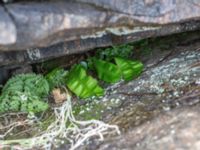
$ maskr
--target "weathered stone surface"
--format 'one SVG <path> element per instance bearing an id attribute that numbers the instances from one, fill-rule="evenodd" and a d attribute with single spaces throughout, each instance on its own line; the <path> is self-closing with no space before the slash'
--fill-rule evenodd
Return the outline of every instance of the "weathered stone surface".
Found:
<path id="1" fill-rule="evenodd" d="M 158 149 L 165 150 L 171 149 L 174 150 L 178 149 L 185 150 L 191 149 L 194 150 L 198 150 L 200 146 L 200 135 L 198 131 L 200 123 L 199 119 L 200 108 L 199 110 L 200 94 L 200 84 L 199 80 L 200 74 L 200 64 L 199 66 L 200 55 L 199 44 L 195 44 L 194 50 L 190 50 L 192 46 L 187 48 L 179 47 L 175 52 L 172 48 L 171 52 L 167 52 L 157 51 L 153 52 L 151 58 L 146 61 L 147 66 L 146 70 L 141 77 L 126 84 L 122 85 L 115 89 L 115 94 L 110 94 L 107 98 L 108 100 L 114 98 L 122 101 L 121 108 L 111 115 L 107 115 L 104 119 L 113 124 L 118 124 L 121 129 L 126 128 L 127 132 L 122 132 L 121 136 L 114 138 L 108 138 L 106 142 L 101 143 L 94 148 L 92 144 L 90 149 L 111 150 L 119 150 L 123 149 L 128 150 L 154 150 Z"/>
<path id="2" fill-rule="evenodd" d="M 200 10 L 200 1 L 198 0 L 184 0 L 186 1 L 178 0 L 142 0 L 144 1 L 136 0 L 109 0 L 111 1 L 103 0 L 76 0 L 83 2 L 95 5 L 96 6 L 101 7 L 110 11 L 111 11 L 123 14 L 129 15 L 129 17 L 140 22 L 151 23 L 162 24 L 173 23 L 183 21 L 190 19 L 194 19 L 199 18 Z"/>
<path id="3" fill-rule="evenodd" d="M 200 114 L 199 104 L 198 106 L 179 109 L 163 114 L 156 118 L 126 133 L 126 134 L 106 142 L 97 149 L 102 150 L 119 150 L 123 149 L 124 150 L 157 150 L 155 149 L 164 150 L 189 150 L 187 149 L 195 150 L 199 150 L 200 144 L 200 132 L 199 134 L 200 127 L 199 112 Z"/>
<path id="4" fill-rule="evenodd" d="M 51 2 L 47 3 L 38 3 L 16 4 L 11 4 L 6 6 L 15 21 L 17 29 L 18 35 L 17 41 L 16 41 L 15 45 L 8 47 L 8 49 L 23 49 L 35 46 L 46 46 L 63 41 L 68 41 L 76 39 L 93 32 L 94 28 L 98 28 L 102 27 L 104 22 L 106 19 L 106 13 L 95 9 L 87 5 L 68 2 Z M 0 49 L 4 49 L 3 45 Z"/>
<path id="5" fill-rule="evenodd" d="M 96 47 L 104 47 L 117 44 L 121 44 L 130 42 L 134 40 L 139 40 L 142 38 L 152 37 L 165 35 L 187 31 L 191 31 L 196 30 L 200 28 L 200 22 L 196 22 L 184 23 L 172 25 L 169 25 L 155 29 L 142 30 L 142 27 L 141 30 L 135 33 L 131 33 L 127 35 L 116 36 L 111 34 L 103 35 L 102 37 L 90 38 L 78 40 L 74 40 L 53 45 L 48 47 L 38 48 L 31 48 L 24 51 L 14 51 L 0 52 L 0 67 L 4 66 L 13 67 L 18 66 L 22 64 L 27 64 L 44 61 L 48 59 L 55 58 L 63 55 L 67 55 L 85 52 Z M 196 34 L 199 34 L 198 30 Z"/>
<path id="6" fill-rule="evenodd" d="M 14 44 L 16 41 L 17 36 L 16 33 L 16 29 L 14 24 L 10 17 L 2 6 L 0 6 L 0 45 L 7 45 Z"/>
<path id="7" fill-rule="evenodd" d="M 89 48 L 93 48 L 101 46 L 107 46 L 116 43 L 115 41 L 120 35 L 127 36 L 128 41 L 133 41 L 140 38 L 156 36 L 185 31 L 180 29 L 176 26 L 179 29 L 174 29 L 173 26 L 167 25 L 177 23 L 178 27 L 181 22 L 185 22 L 199 20 L 200 12 L 199 0 L 189 0 L 185 1 L 177 0 L 169 0 L 165 1 L 149 0 L 144 1 L 136 0 L 133 1 L 129 0 L 110 0 L 112 1 L 100 0 L 97 1 L 89 0 L 65 1 L 59 0 L 61 1 L 45 1 L 41 3 L 35 2 L 26 2 L 12 3 L 5 6 L 16 27 L 16 32 L 10 32 L 9 36 L 13 37 L 12 42 L 7 44 L 0 41 L 0 51 L 17 50 L 24 50 L 28 48 L 44 47 L 60 43 L 61 42 L 66 42 L 66 51 L 72 50 L 70 43 L 74 42 L 73 49 L 78 49 L 74 52 L 79 52 L 82 50 L 86 50 Z M 95 45 L 88 44 L 88 40 L 92 40 L 96 41 L 96 39 L 103 40 L 105 36 L 109 37 L 113 40 Z M 195 27 L 191 26 L 185 30 L 194 30 L 200 27 L 195 25 Z M 78 44 L 85 40 L 86 45 L 91 45 L 89 46 L 85 46 Z M 165 28 L 166 32 L 162 32 Z M 5 21 L 0 18 L 3 22 Z"/>

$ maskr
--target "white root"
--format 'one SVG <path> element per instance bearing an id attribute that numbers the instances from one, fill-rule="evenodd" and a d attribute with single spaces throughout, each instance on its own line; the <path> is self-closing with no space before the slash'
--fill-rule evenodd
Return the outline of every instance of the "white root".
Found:
<path id="1" fill-rule="evenodd" d="M 63 105 L 57 108 L 54 108 L 55 121 L 50 124 L 46 130 L 31 138 L 26 139 L 6 140 L 0 140 L 0 145 L 6 147 L 10 145 L 16 144 L 22 148 L 23 149 L 29 149 L 39 147 L 44 149 L 49 150 L 54 146 L 58 146 L 62 141 L 63 140 L 67 140 L 70 145 L 70 150 L 74 150 L 76 149 L 83 144 L 92 137 L 100 137 L 100 141 L 104 139 L 104 135 L 109 134 L 120 134 L 120 132 L 117 125 L 110 125 L 98 120 L 79 121 L 75 119 L 75 118 L 72 112 L 71 96 L 67 93 L 67 101 L 64 102 Z"/>

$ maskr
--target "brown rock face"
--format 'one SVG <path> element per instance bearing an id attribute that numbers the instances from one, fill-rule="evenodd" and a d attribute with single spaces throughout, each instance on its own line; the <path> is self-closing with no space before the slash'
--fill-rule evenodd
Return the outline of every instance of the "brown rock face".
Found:
<path id="1" fill-rule="evenodd" d="M 2 34 L 0 36 L 0 51 L 17 50 L 23 50 L 35 47 L 45 47 L 63 42 L 65 42 L 66 46 L 65 54 L 72 49 L 73 53 L 101 46 L 106 46 L 117 43 L 120 35 L 127 36 L 126 39 L 120 38 L 120 40 L 128 42 L 143 38 L 162 35 L 198 29 L 199 25 L 194 25 L 183 29 L 180 27 L 180 23 L 190 21 L 199 20 L 200 16 L 200 0 L 184 0 L 186 1 L 178 0 L 147 0 L 143 1 L 139 0 L 88 0 L 66 1 L 58 0 L 60 1 L 54 1 L 32 2 L 28 1 L 8 4 L 0 7 L 0 30 Z M 99 39 L 98 43 L 93 45 L 88 41 L 89 39 L 95 41 Z M 108 36 L 110 40 L 102 41 L 105 40 L 105 36 Z M 71 45 L 72 41 L 76 43 L 72 47 Z M 176 23 L 177 26 L 167 25 Z M 79 44 L 83 42 L 87 44 Z"/>

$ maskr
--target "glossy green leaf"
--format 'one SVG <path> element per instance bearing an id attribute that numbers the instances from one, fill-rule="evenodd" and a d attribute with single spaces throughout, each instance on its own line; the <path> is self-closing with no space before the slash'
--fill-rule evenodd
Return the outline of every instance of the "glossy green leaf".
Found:
<path id="1" fill-rule="evenodd" d="M 104 90 L 99 86 L 97 80 L 88 75 L 87 74 L 85 69 L 80 65 L 74 65 L 69 72 L 66 83 L 68 88 L 74 93 L 81 98 L 87 98 L 93 96 L 100 96 L 104 94 Z"/>
<path id="2" fill-rule="evenodd" d="M 134 61 L 121 58 L 117 57 L 116 56 L 115 61 L 117 65 L 120 69 L 122 72 L 122 73 L 124 80 L 128 81 L 129 80 L 133 80 L 131 79 L 135 78 L 140 75 L 143 69 L 143 64 L 139 61 Z"/>
<path id="3" fill-rule="evenodd" d="M 94 66 L 98 76 L 98 78 L 104 81 L 109 83 L 113 83 L 118 82 L 121 78 L 121 72 L 119 68 L 114 64 L 109 62 L 97 59 L 94 59 L 93 62 L 94 62 Z"/>

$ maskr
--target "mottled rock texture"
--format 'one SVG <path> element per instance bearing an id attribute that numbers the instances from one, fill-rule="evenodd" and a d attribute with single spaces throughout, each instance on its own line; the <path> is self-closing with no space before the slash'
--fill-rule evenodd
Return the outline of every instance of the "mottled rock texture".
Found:
<path id="1" fill-rule="evenodd" d="M 16 41 L 17 36 L 16 35 L 16 27 L 14 23 L 7 12 L 5 10 L 1 5 L 0 8 L 0 34 L 1 32 L 0 37 L 0 45 L 7 45 L 14 44 Z"/>
<path id="2" fill-rule="evenodd" d="M 2 31 L 0 37 L 0 51 L 17 50 L 24 50 L 28 48 L 45 47 L 57 44 L 61 42 L 66 42 L 62 48 L 65 54 L 78 52 L 101 46 L 106 46 L 122 42 L 130 42 L 142 38 L 163 35 L 191 30 L 199 28 L 199 23 L 190 24 L 189 26 L 183 26 L 182 22 L 197 21 L 200 17 L 200 0 L 187 0 L 183 1 L 179 0 L 143 0 L 145 1 L 137 0 L 109 0 L 111 1 L 103 0 L 87 0 L 67 1 L 61 0 L 57 1 L 54 0 L 50 1 L 44 1 L 40 2 L 36 1 L 26 1 L 6 4 L 0 7 L 0 31 Z M 119 37 L 120 35 L 124 35 L 124 37 Z"/>
<path id="3" fill-rule="evenodd" d="M 200 136 L 199 132 L 200 128 L 199 114 L 200 112 L 199 105 L 196 106 L 179 109 L 163 114 L 153 120 L 138 127 L 133 130 L 131 130 L 124 135 L 111 140 L 106 142 L 97 149 L 102 150 L 122 150 L 120 149 L 127 150 L 154 150 L 158 149 L 163 150 L 188 150 L 190 149 L 195 150 L 199 150 L 200 144 Z"/>
<path id="4" fill-rule="evenodd" d="M 179 0 L 168 0 L 164 1 L 152 0 L 122 0 L 78 0 L 74 1 L 58 0 L 43 0 L 42 2 L 37 0 L 29 1 L 19 1 L 12 3 L 5 4 L 0 6 L 0 67 L 9 65 L 12 66 L 28 63 L 33 63 L 65 55 L 84 52 L 99 47 L 104 47 L 117 44 L 132 42 L 144 38 L 168 35 L 174 33 L 197 30 L 200 29 L 200 0 L 187 0 L 183 1 Z"/>

